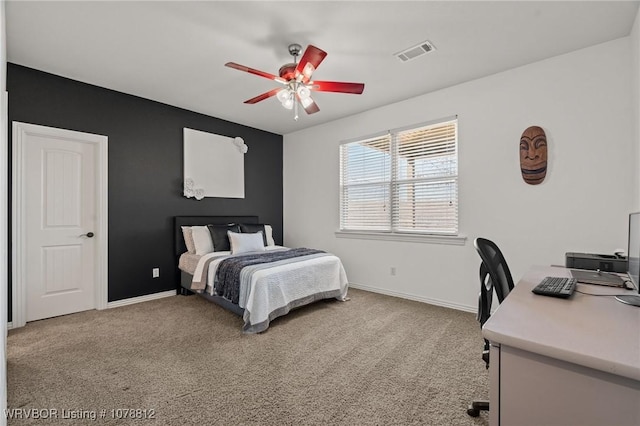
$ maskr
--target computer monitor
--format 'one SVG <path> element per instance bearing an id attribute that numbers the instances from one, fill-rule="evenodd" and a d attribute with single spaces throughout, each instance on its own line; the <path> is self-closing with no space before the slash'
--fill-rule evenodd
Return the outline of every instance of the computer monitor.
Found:
<path id="1" fill-rule="evenodd" d="M 628 264 L 627 271 L 630 279 L 635 289 L 639 290 L 640 294 L 640 284 L 639 286 L 640 278 L 640 212 L 629 214 L 628 247 L 627 254 Z"/>
<path id="2" fill-rule="evenodd" d="M 628 261 L 627 272 L 634 288 L 640 293 L 640 212 L 638 212 L 629 214 L 628 241 L 627 259 Z M 616 299 L 621 302 L 627 304 L 640 307 L 640 294 L 636 295 L 620 295 L 616 296 Z"/>

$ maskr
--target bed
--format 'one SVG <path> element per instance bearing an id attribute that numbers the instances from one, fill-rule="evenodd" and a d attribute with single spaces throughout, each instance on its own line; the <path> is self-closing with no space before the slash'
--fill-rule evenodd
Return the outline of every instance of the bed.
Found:
<path id="1" fill-rule="evenodd" d="M 262 236 L 263 225 L 257 216 L 175 216 L 174 222 L 175 253 L 177 257 L 180 274 L 179 293 L 185 295 L 194 293 L 242 317 L 244 324 L 242 330 L 246 333 L 259 333 L 265 331 L 273 319 L 286 314 L 291 310 L 324 299 L 348 300 L 347 294 L 348 286 L 346 274 L 339 258 L 329 253 L 308 248 L 289 248 L 276 245 L 266 227 L 266 235 Z M 249 238 L 253 241 L 264 237 L 264 243 L 260 242 L 260 251 L 232 252 L 215 238 L 214 230 L 226 229 L 229 224 L 241 224 L 245 234 L 230 234 L 235 238 Z M 187 249 L 183 227 L 200 227 L 213 225 L 209 227 L 216 251 L 200 250 L 197 254 L 193 252 L 193 244 Z M 261 228 L 260 238 L 252 232 Z M 238 248 L 238 240 L 234 239 L 231 244 Z"/>

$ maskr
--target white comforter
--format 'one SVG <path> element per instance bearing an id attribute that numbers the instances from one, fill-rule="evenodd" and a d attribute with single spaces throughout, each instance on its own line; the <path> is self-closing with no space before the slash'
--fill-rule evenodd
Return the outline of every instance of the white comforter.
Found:
<path id="1" fill-rule="evenodd" d="M 244 332 L 260 332 L 267 328 L 270 320 L 287 313 L 293 308 L 307 304 L 317 300 L 333 297 L 342 301 L 347 300 L 348 282 L 343 266 L 339 258 L 330 254 L 319 256 L 308 256 L 297 258 L 295 262 L 282 264 L 278 262 L 273 266 L 265 267 L 265 265 L 256 266 L 254 271 L 242 272 L 241 280 L 239 306 L 244 309 Z M 222 260 L 232 256 L 230 252 L 213 252 L 201 257 L 193 277 L 202 276 L 208 263 L 206 293 L 213 294 L 213 286 L 218 265 Z"/>

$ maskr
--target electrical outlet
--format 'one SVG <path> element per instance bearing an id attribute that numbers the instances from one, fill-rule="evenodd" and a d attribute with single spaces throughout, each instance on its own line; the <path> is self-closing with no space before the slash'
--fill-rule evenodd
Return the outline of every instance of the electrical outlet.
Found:
<path id="1" fill-rule="evenodd" d="M 396 267 L 391 267 L 390 270 L 390 274 L 393 276 L 397 275 L 396 274 Z"/>
<path id="2" fill-rule="evenodd" d="M 160 276 L 160 272 L 159 268 L 153 268 L 152 271 L 152 277 L 154 278 L 158 278 Z"/>

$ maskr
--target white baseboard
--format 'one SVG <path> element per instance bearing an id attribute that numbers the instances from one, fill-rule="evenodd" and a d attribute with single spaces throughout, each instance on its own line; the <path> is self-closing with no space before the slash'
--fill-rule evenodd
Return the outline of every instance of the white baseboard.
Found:
<path id="1" fill-rule="evenodd" d="M 417 301 L 430 304 L 474 313 L 477 311 L 477 307 L 472 307 L 453 303 L 437 299 L 427 298 L 406 293 L 393 291 L 354 283 L 349 283 L 349 287 L 400 298 Z M 176 290 L 170 290 L 163 292 L 155 293 L 150 295 L 140 296 L 107 303 L 107 308 L 114 308 L 143 302 L 167 297 L 176 296 Z M 7 322 L 7 330 L 14 328 L 12 322 Z"/>
<path id="2" fill-rule="evenodd" d="M 393 291 L 350 282 L 348 287 L 377 293 L 421 302 L 433 305 L 445 307 L 467 312 L 477 313 L 477 306 L 470 306 L 452 303 L 450 302 L 437 299 L 428 298 L 406 293 Z"/>
<path id="3" fill-rule="evenodd" d="M 167 291 L 141 296 L 130 298 L 125 299 L 107 303 L 107 308 L 114 308 L 134 304 L 154 300 L 167 297 L 176 296 L 176 289 Z"/>
<path id="4" fill-rule="evenodd" d="M 143 296 L 141 296 L 125 299 L 107 303 L 107 308 L 114 308 L 134 304 L 148 301 L 167 297 L 176 296 L 176 290 L 171 290 Z M 13 322 L 7 322 L 7 330 L 13 329 Z"/>

